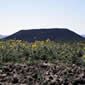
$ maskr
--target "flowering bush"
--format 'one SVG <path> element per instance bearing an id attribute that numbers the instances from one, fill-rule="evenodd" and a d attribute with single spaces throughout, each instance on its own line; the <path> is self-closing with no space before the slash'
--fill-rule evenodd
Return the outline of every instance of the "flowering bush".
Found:
<path id="1" fill-rule="evenodd" d="M 36 41 L 31 43 L 25 42 L 27 41 L 17 40 L 10 40 L 6 41 L 0 41 L 0 62 L 26 62 L 41 60 L 50 60 L 48 61 L 56 60 L 54 61 L 59 60 L 66 63 L 78 63 L 76 64 L 80 63 L 81 65 L 81 60 L 84 64 L 85 60 L 85 56 L 84 58 L 85 54 L 84 52 L 85 50 L 85 42 L 56 42 L 48 40 L 44 41 Z"/>

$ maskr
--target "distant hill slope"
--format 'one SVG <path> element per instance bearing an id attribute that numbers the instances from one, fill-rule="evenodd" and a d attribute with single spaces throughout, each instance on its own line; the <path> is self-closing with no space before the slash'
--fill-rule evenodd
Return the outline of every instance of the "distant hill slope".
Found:
<path id="1" fill-rule="evenodd" d="M 0 35 L 0 39 L 5 38 L 7 36 L 3 35 Z"/>
<path id="2" fill-rule="evenodd" d="M 85 38 L 85 35 L 81 35 L 81 36 Z"/>
<path id="3" fill-rule="evenodd" d="M 85 40 L 85 38 L 82 37 L 74 32 L 71 31 L 67 29 L 62 28 L 62 29 L 57 28 L 53 28 L 51 29 L 40 29 L 26 30 L 22 30 L 13 34 L 14 35 L 9 36 L 3 39 L 6 39 L 4 40 L 12 39 L 23 40 L 27 41 L 32 42 L 36 40 L 44 40 L 48 39 L 56 41 L 62 41 L 60 40 L 65 41 L 80 41 Z"/>

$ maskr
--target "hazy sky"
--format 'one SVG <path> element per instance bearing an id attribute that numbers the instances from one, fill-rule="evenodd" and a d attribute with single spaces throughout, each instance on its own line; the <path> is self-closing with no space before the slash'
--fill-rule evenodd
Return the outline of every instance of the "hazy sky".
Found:
<path id="1" fill-rule="evenodd" d="M 47 27 L 51 28 L 55 27 L 56 29 L 56 27 L 63 28 L 61 27 L 65 28 L 68 28 L 80 34 L 85 34 L 85 0 L 0 0 L 0 34 L 8 35 L 13 33 L 19 30 L 24 29 L 41 28 L 47 28 Z"/>

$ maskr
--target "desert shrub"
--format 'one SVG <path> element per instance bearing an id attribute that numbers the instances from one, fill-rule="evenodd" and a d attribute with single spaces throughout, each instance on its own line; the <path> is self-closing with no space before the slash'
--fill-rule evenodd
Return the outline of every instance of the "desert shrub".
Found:
<path id="1" fill-rule="evenodd" d="M 0 41 L 0 62 L 25 62 L 41 60 L 46 60 L 50 61 L 55 60 L 55 61 L 57 60 L 61 61 L 65 63 L 73 63 L 77 64 L 80 63 L 80 64 L 85 62 L 85 57 L 84 59 L 85 52 L 84 54 L 85 50 L 85 42 L 56 42 L 48 40 L 44 41 L 36 41 L 31 43 L 25 42 L 27 41 L 15 40 L 9 40 L 7 41 Z"/>

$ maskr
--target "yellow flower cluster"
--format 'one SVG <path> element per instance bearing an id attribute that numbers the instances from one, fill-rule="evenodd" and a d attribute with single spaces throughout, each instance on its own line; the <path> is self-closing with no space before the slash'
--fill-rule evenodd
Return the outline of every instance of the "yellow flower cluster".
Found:
<path id="1" fill-rule="evenodd" d="M 32 47 L 34 50 L 37 46 L 37 44 L 35 42 L 33 45 L 32 43 Z"/>

